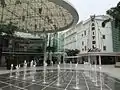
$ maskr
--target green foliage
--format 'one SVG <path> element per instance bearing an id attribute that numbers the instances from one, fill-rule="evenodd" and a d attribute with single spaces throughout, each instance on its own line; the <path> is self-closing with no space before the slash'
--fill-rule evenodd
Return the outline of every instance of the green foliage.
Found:
<path id="1" fill-rule="evenodd" d="M 1 49 L 4 45 L 4 47 L 8 47 L 8 46 L 9 42 L 8 44 L 9 41 L 14 35 L 15 30 L 19 29 L 15 26 L 11 24 L 13 23 L 8 23 L 10 24 L 0 24 L 0 45 Z"/>
<path id="2" fill-rule="evenodd" d="M 120 2 L 119 2 L 116 7 L 113 7 L 107 11 L 107 14 L 111 16 L 112 16 L 115 21 L 115 27 L 117 28 L 119 26 L 120 20 Z"/>
<path id="3" fill-rule="evenodd" d="M 100 52 L 101 50 L 100 49 L 95 47 L 96 48 L 90 49 L 88 49 L 88 52 Z"/>
<path id="4" fill-rule="evenodd" d="M 1 0 L 1 6 L 4 8 L 6 5 L 5 0 Z"/>
<path id="5" fill-rule="evenodd" d="M 13 25 L 11 24 L 13 23 L 8 23 L 10 24 L 0 24 L 0 36 L 5 36 L 1 34 L 4 33 L 6 37 L 7 36 L 13 36 L 15 31 L 19 28 L 18 27 Z"/>
<path id="6" fill-rule="evenodd" d="M 73 50 L 67 49 L 64 51 L 66 52 L 68 56 L 76 56 L 80 51 L 77 49 L 74 50 L 72 49 Z"/>
<path id="7" fill-rule="evenodd" d="M 106 13 L 112 17 L 114 19 L 115 23 L 115 28 L 119 27 L 120 25 L 119 26 L 120 20 L 120 2 L 119 2 L 116 7 L 113 7 L 106 11 Z M 106 23 L 110 22 L 111 20 L 111 18 L 108 19 L 102 22 L 102 27 L 105 27 Z"/>
<path id="8" fill-rule="evenodd" d="M 110 18 L 102 22 L 102 27 L 105 27 L 106 23 L 110 22 L 112 20 Z"/>
<path id="9" fill-rule="evenodd" d="M 120 2 L 119 2 L 116 7 L 113 7 L 107 11 L 107 15 L 108 14 L 114 18 L 115 19 L 116 19 L 120 20 Z"/>

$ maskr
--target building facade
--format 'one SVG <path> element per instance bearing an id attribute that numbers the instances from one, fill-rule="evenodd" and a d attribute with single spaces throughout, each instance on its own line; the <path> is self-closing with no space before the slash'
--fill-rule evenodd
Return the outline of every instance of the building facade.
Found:
<path id="1" fill-rule="evenodd" d="M 77 35 L 77 29 L 73 28 L 74 29 L 71 29 L 66 32 L 65 31 L 64 38 L 64 48 L 67 49 L 73 49 L 77 48 L 76 43 L 77 45 L 76 41 Z"/>
<path id="2" fill-rule="evenodd" d="M 76 49 L 80 50 L 80 53 L 85 53 L 89 51 L 91 49 L 97 48 L 98 49 L 102 52 L 113 52 L 113 48 L 112 33 L 112 26 L 110 22 L 104 27 L 102 27 L 102 22 L 110 17 L 103 15 L 96 16 L 92 15 L 94 16 L 90 16 L 90 18 L 85 21 L 81 21 L 77 26 L 69 30 L 64 33 L 65 34 L 64 37 L 64 48 L 67 49 Z"/>
<path id="3" fill-rule="evenodd" d="M 112 34 L 113 38 L 112 36 L 113 42 L 113 51 L 116 52 L 120 52 L 120 23 L 115 23 L 115 21 L 112 21 Z M 116 24 L 117 24 L 117 25 L 116 26 Z"/>

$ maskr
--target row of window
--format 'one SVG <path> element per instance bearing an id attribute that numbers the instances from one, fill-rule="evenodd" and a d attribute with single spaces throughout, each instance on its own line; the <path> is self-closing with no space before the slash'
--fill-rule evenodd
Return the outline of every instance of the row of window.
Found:
<path id="1" fill-rule="evenodd" d="M 66 35 L 69 35 L 73 33 L 74 31 L 75 33 L 75 29 L 73 29 L 68 31 L 67 30 Z"/>
<path id="2" fill-rule="evenodd" d="M 105 35 L 102 35 L 102 39 L 105 39 L 106 38 Z M 93 41 L 95 38 L 94 34 L 92 37 Z M 93 31 L 93 33 L 94 33 L 94 32 Z"/>
<path id="3" fill-rule="evenodd" d="M 92 41 L 92 44 L 96 44 L 96 41 Z M 82 41 L 82 45 L 84 45 L 84 41 Z"/>
<path id="4" fill-rule="evenodd" d="M 85 30 L 83 35 L 82 33 L 82 38 L 85 34 L 86 37 L 86 32 Z"/>
<path id="5" fill-rule="evenodd" d="M 82 48 L 82 51 L 87 51 L 87 47 L 85 46 L 86 47 Z M 103 46 L 103 50 L 106 51 L 106 46 Z M 95 48 L 94 44 L 92 47 Z"/>
<path id="6" fill-rule="evenodd" d="M 66 44 L 76 41 L 75 35 L 74 37 L 70 37 L 66 39 Z"/>
<path id="7" fill-rule="evenodd" d="M 96 41 L 93 41 L 92 42 L 92 44 L 96 44 Z M 92 39 L 94 40 L 95 38 L 95 36 L 92 36 Z M 102 38 L 105 39 L 105 35 L 104 34 Z M 82 41 L 82 45 L 84 45 L 84 41 Z"/>
<path id="8" fill-rule="evenodd" d="M 95 37 L 96 36 L 92 36 L 93 42 L 92 40 L 92 44 L 96 44 Z M 75 37 L 71 37 L 68 41 L 67 39 L 68 42 L 75 40 Z M 105 35 L 102 35 L 102 39 L 105 39 Z M 82 45 L 84 45 L 84 41 L 82 41 Z M 69 40 L 70 40 L 71 41 L 69 41 Z"/>
<path id="9" fill-rule="evenodd" d="M 82 51 L 87 51 L 87 47 L 85 46 L 86 47 L 82 48 Z"/>

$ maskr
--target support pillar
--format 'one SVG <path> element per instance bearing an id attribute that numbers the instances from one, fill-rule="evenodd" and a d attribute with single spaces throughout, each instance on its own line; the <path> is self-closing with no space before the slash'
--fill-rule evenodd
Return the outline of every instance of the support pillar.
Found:
<path id="1" fill-rule="evenodd" d="M 44 33 L 45 34 L 44 39 L 44 62 L 48 61 L 47 60 L 47 55 L 46 51 L 47 45 L 47 35 L 48 34 Z"/>

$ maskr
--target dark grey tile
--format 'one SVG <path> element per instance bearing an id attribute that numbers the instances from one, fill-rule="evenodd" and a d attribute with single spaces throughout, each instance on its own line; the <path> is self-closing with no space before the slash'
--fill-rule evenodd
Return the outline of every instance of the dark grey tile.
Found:
<path id="1" fill-rule="evenodd" d="M 40 90 L 45 87 L 46 86 L 44 86 L 33 84 L 33 85 L 26 87 L 26 89 L 31 90 Z M 49 89 L 48 88 L 48 90 L 49 90 Z"/>
<path id="2" fill-rule="evenodd" d="M 43 90 L 63 90 L 65 89 L 59 88 L 52 87 L 48 87 L 45 89 Z"/>
<path id="3" fill-rule="evenodd" d="M 31 83 L 27 82 L 20 82 L 22 83 L 18 83 L 15 85 L 23 88 L 32 84 L 32 81 Z"/>
<path id="4" fill-rule="evenodd" d="M 2 83 L 0 83 L 0 88 L 7 86 L 8 86 L 8 84 Z"/>
<path id="5" fill-rule="evenodd" d="M 43 84 L 43 71 L 41 70 L 37 70 L 36 74 L 35 75 L 35 80 L 36 80 L 33 84 L 32 79 L 31 77 L 30 79 L 30 71 L 26 72 L 29 74 L 26 76 L 26 80 L 23 80 L 23 76 L 24 72 L 20 72 L 21 75 L 17 78 L 19 79 L 11 78 L 10 80 L 9 75 L 9 73 L 7 74 L 0 75 L 0 79 L 1 83 L 0 83 L 0 88 L 3 87 L 5 87 L 1 90 L 18 90 L 25 88 L 29 90 L 40 90 L 46 86 L 45 90 L 64 90 L 68 84 L 69 82 L 69 84 L 69 87 L 68 85 L 67 90 L 75 90 L 74 88 L 76 83 L 75 72 L 71 72 L 68 72 L 66 75 L 66 72 L 61 72 L 60 77 L 61 77 L 60 80 L 60 86 L 55 85 L 57 84 L 57 73 L 56 69 L 53 73 L 48 70 L 46 76 L 46 82 L 48 82 L 47 84 Z M 120 83 L 118 79 L 108 76 L 110 75 L 103 74 L 105 78 L 104 77 L 105 81 L 105 85 L 106 84 L 113 90 L 120 90 Z M 79 73 L 79 82 L 80 90 L 87 90 L 86 83 L 81 73 Z M 91 90 L 100 90 L 100 86 L 97 87 L 96 88 L 95 83 L 91 82 L 91 81 L 87 76 L 86 79 L 88 85 L 90 89 Z M 109 90 L 109 88 L 104 85 L 103 88 L 103 90 Z M 69 81 L 70 82 L 72 76 L 73 76 L 73 78 L 70 84 Z M 99 80 L 98 82 L 99 86 L 100 85 L 100 81 Z M 56 79 L 56 82 L 52 84 L 51 83 L 55 81 Z M 19 87 L 20 88 L 12 87 L 15 86 Z M 5 82 L 9 84 L 2 83 L 3 82 Z M 48 87 L 46 87 L 48 85 L 50 84 L 50 86 Z M 99 79 L 99 77 L 98 75 L 98 81 Z M 78 71 L 81 72 L 83 71 Z M 73 73 L 74 73 L 74 77 L 73 74 Z M 11 86 L 9 85 L 12 84 Z M 13 74 L 15 74 L 14 72 Z M 97 74 L 99 75 L 99 73 Z M 111 78 L 113 79 L 110 79 Z"/>
<path id="6" fill-rule="evenodd" d="M 0 77 L 0 81 L 5 82 L 9 81 L 11 79 L 5 78 Z"/>
<path id="7" fill-rule="evenodd" d="M 15 85 L 21 82 L 17 80 L 14 80 L 10 79 L 12 80 L 7 81 L 7 83 Z"/>
<path id="8" fill-rule="evenodd" d="M 67 85 L 67 83 L 60 83 L 59 87 L 58 85 L 57 87 L 57 82 L 54 83 L 50 86 L 58 88 L 63 88 L 64 89 Z"/>
<path id="9" fill-rule="evenodd" d="M 1 89 L 4 90 L 23 90 L 21 89 L 16 87 L 10 86 L 6 87 Z"/>

